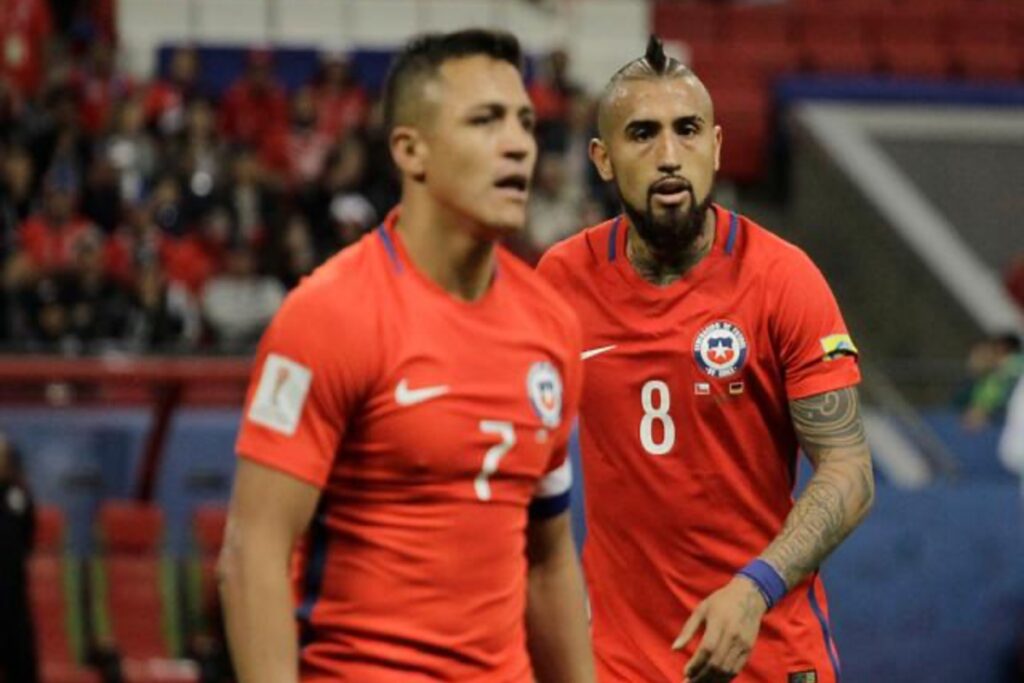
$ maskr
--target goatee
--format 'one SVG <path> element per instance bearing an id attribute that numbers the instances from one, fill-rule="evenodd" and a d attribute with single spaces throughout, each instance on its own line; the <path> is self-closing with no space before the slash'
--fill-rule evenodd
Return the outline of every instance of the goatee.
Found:
<path id="1" fill-rule="evenodd" d="M 709 190 L 703 201 L 697 202 L 692 187 L 687 183 L 686 191 L 691 194 L 691 201 L 688 209 L 684 210 L 678 207 L 670 207 L 659 216 L 655 215 L 653 206 L 654 192 L 649 190 L 645 208 L 641 210 L 628 203 L 616 186 L 620 201 L 634 228 L 651 250 L 665 260 L 684 258 L 702 233 L 706 213 L 713 200 L 713 190 Z"/>

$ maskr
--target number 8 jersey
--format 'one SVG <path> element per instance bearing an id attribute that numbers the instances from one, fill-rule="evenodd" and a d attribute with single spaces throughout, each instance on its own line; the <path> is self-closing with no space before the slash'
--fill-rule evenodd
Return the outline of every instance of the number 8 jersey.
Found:
<path id="1" fill-rule="evenodd" d="M 579 313 L 584 335 L 584 386 L 580 409 L 580 436 L 586 498 L 587 535 L 584 563 L 593 618 L 593 637 L 600 682 L 678 682 L 700 639 L 693 639 L 686 653 L 672 652 L 671 645 L 695 606 L 770 545 L 791 508 L 798 447 L 787 402 L 858 383 L 855 349 L 825 279 L 803 252 L 740 216 L 715 205 L 716 236 L 710 253 L 680 280 L 660 288 L 637 275 L 626 254 L 628 221 L 621 217 L 589 229 L 553 247 L 537 267 Z M 838 663 L 829 632 L 824 592 L 816 576 L 797 587 L 766 616 L 750 661 L 736 681 L 774 683 L 796 680 L 834 681 Z"/>
<path id="2" fill-rule="evenodd" d="M 580 391 L 580 332 L 576 316 L 545 281 L 499 247 L 496 275 L 484 297 L 474 302 L 460 302 L 418 272 L 405 253 L 392 216 L 382 227 L 328 261 L 289 295 L 261 342 L 237 447 L 239 455 L 322 488 L 319 509 L 294 564 L 303 681 L 461 681 L 531 683 L 524 629 L 526 585 L 525 532 L 529 516 L 550 516 L 567 510 L 570 477 L 566 446 Z"/>

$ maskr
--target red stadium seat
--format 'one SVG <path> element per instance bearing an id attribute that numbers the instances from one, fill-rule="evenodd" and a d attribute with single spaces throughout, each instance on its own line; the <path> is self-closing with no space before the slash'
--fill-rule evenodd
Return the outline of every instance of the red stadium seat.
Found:
<path id="1" fill-rule="evenodd" d="M 840 42 L 861 42 L 866 40 L 864 12 L 843 4 L 840 8 L 811 7 L 800 10 L 794 19 L 794 28 L 799 41 L 804 45 Z"/>
<path id="2" fill-rule="evenodd" d="M 764 92 L 746 90 L 721 91 L 715 98 L 716 122 L 723 127 L 723 144 L 720 173 L 722 177 L 741 183 L 754 182 L 763 177 L 767 160 L 771 112 L 769 99 Z"/>
<path id="3" fill-rule="evenodd" d="M 219 609 L 219 598 L 217 593 L 216 570 L 217 559 L 223 542 L 227 518 L 227 510 L 220 506 L 202 506 L 197 509 L 193 518 L 193 535 L 195 546 L 194 556 L 190 562 L 189 581 L 187 588 L 191 628 L 194 633 L 208 633 Z"/>
<path id="4" fill-rule="evenodd" d="M 1014 41 L 1014 21 L 1013 12 L 1007 11 L 1001 3 L 983 3 L 977 2 L 944 14 L 944 32 L 948 40 L 956 45 L 971 44 L 991 45 L 996 44 L 1012 45 Z"/>
<path id="5" fill-rule="evenodd" d="M 80 574 L 77 566 L 64 551 L 64 519 L 61 510 L 48 506 L 42 506 L 37 510 L 34 549 L 28 563 L 30 590 L 29 601 L 35 628 L 42 683 L 99 683 L 99 674 L 82 666 L 84 629 L 81 606 Z"/>
<path id="6" fill-rule="evenodd" d="M 940 16 L 933 12 L 912 7 L 890 8 L 866 16 L 866 26 L 869 39 L 883 47 L 894 45 L 902 46 L 909 45 L 937 44 L 941 42 L 943 25 Z"/>
<path id="7" fill-rule="evenodd" d="M 817 73 L 842 75 L 871 74 L 876 70 L 877 56 L 870 46 L 859 40 L 840 40 L 838 41 L 825 41 L 806 43 L 803 47 L 803 61 L 807 68 Z"/>
<path id="8" fill-rule="evenodd" d="M 954 57 L 957 73 L 966 79 L 997 82 L 1012 82 L 1024 79 L 1024 52 L 1005 44 L 979 44 L 967 43 L 957 45 L 954 49 Z"/>
<path id="9" fill-rule="evenodd" d="M 750 41 L 761 43 L 784 43 L 792 37 L 792 14 L 787 5 L 766 5 L 760 6 L 728 5 L 721 15 L 721 39 L 731 44 Z"/>
<path id="10" fill-rule="evenodd" d="M 953 71 L 952 57 L 947 49 L 933 44 L 890 44 L 880 45 L 880 57 L 883 70 L 891 75 L 920 78 L 937 79 L 944 79 L 950 76 Z"/>
<path id="11" fill-rule="evenodd" d="M 723 12 L 717 4 L 698 2 L 681 3 L 663 0 L 653 4 L 652 30 L 665 40 L 678 40 L 688 43 L 704 43 L 718 40 L 720 36 L 720 25 Z"/>
<path id="12" fill-rule="evenodd" d="M 181 633 L 177 595 L 177 579 L 175 565 L 161 554 L 163 519 L 161 511 L 156 506 L 131 502 L 107 502 L 101 507 L 98 517 L 99 553 L 91 563 L 94 626 L 99 640 L 114 642 L 124 658 L 124 669 L 129 683 L 146 683 L 157 680 L 172 683 L 195 680 L 194 671 L 187 665 L 179 665 L 171 660 L 181 655 Z"/>

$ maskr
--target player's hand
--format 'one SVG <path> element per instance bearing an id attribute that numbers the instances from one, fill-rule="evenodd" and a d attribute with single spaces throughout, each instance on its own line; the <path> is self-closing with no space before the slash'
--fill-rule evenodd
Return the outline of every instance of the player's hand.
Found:
<path id="1" fill-rule="evenodd" d="M 767 604 L 755 585 L 747 578 L 736 576 L 726 585 L 701 602 L 684 626 L 672 647 L 675 651 L 683 649 L 703 624 L 704 635 L 696 652 L 685 667 L 685 680 L 689 683 L 713 683 L 730 680 L 738 674 L 746 663 L 753 648 Z"/>

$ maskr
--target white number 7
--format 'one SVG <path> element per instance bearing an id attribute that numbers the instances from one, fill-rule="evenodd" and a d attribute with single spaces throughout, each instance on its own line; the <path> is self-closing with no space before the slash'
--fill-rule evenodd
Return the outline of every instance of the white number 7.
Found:
<path id="1" fill-rule="evenodd" d="M 500 461 L 516 443 L 516 438 L 513 423 L 505 421 L 481 420 L 479 427 L 484 434 L 495 434 L 500 437 L 501 441 L 493 446 L 486 452 L 480 472 L 475 479 L 474 486 L 477 497 L 484 502 L 490 500 L 492 495 L 488 478 L 497 471 Z"/>

